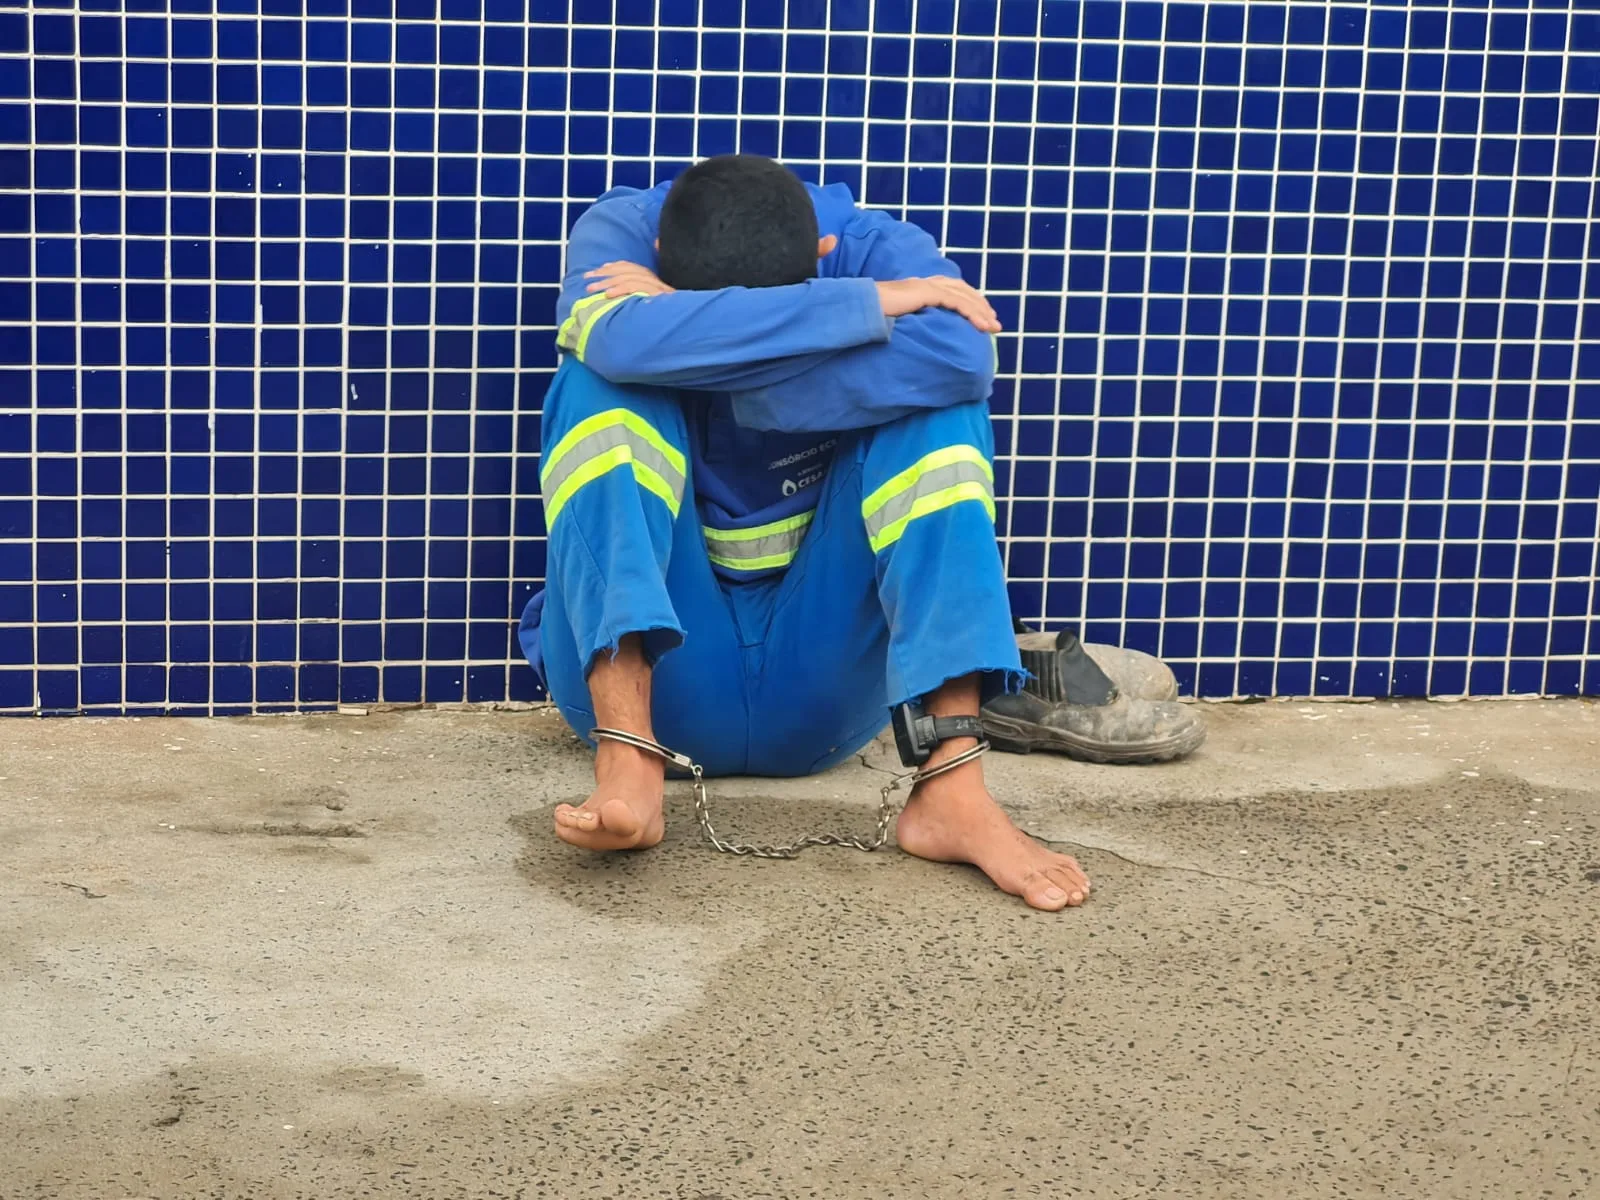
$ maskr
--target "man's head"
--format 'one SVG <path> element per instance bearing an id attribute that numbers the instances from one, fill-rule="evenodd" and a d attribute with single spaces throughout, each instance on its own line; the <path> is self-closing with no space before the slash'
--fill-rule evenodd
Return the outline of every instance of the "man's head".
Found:
<path id="1" fill-rule="evenodd" d="M 701 161 L 678 177 L 668 192 L 660 217 L 657 274 L 668 286 L 680 290 L 713 290 L 728 287 L 770 287 L 799 283 L 816 275 L 818 258 L 833 248 L 835 238 L 819 239 L 817 219 L 809 193 L 797 176 L 772 159 L 748 155 L 727 155 Z"/>

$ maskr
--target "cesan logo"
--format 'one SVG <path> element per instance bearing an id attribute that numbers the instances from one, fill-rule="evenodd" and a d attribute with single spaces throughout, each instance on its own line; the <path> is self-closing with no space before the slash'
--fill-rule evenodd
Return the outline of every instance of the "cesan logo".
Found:
<path id="1" fill-rule="evenodd" d="M 800 490 L 813 486 L 822 480 L 826 473 L 826 467 L 814 467 L 801 473 L 798 477 L 784 480 L 782 486 L 782 494 L 786 497 L 794 495 Z"/>

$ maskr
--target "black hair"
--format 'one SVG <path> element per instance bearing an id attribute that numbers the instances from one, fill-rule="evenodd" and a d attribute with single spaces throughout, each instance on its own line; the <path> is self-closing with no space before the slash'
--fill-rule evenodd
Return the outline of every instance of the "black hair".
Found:
<path id="1" fill-rule="evenodd" d="M 685 171 L 670 187 L 660 217 L 657 275 L 664 282 L 677 290 L 713 290 L 728 287 L 770 287 L 799 283 L 817 274 L 819 229 L 815 211 L 807 188 L 794 173 L 771 159 L 750 155 L 725 155 L 704 160 Z"/>

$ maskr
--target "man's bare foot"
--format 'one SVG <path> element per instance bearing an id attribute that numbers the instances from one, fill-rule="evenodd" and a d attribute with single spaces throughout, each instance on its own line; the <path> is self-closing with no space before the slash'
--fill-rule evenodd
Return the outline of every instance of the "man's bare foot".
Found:
<path id="1" fill-rule="evenodd" d="M 664 836 L 664 763 L 658 757 L 616 742 L 602 741 L 598 745 L 595 769 L 597 788 L 582 806 L 560 805 L 555 810 L 555 832 L 560 839 L 576 846 L 597 851 L 644 849 L 658 844 Z"/>
<path id="2" fill-rule="evenodd" d="M 595 766 L 596 789 L 582 806 L 559 805 L 555 811 L 555 831 L 562 840 L 579 847 L 600 851 L 647 848 L 658 844 L 664 836 L 663 804 L 665 764 L 660 757 L 622 743 L 603 739 L 598 742 Z M 599 726 L 653 738 L 651 722 L 651 669 L 638 634 L 621 637 L 614 652 L 599 651 L 589 671 L 589 688 Z"/>
<path id="3" fill-rule="evenodd" d="M 918 786 L 898 820 L 895 840 L 906 853 L 934 861 L 968 863 L 980 868 L 1002 891 L 1021 897 L 1032 907 L 1050 911 L 1083 904 L 1091 892 L 1088 878 L 1073 858 L 1051 851 L 1019 830 L 991 796 L 984 783 L 980 762 L 971 763 Z M 946 743 L 934 760 L 949 759 L 973 742 Z"/>

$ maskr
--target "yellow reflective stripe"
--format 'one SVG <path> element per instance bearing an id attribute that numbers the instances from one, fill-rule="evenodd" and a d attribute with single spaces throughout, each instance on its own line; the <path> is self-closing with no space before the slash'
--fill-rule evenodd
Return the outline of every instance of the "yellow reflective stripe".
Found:
<path id="1" fill-rule="evenodd" d="M 639 485 L 664 500 L 674 518 L 678 514 L 687 483 L 687 462 L 683 453 L 666 441 L 651 424 L 629 409 L 617 408 L 596 414 L 575 425 L 547 455 L 541 469 L 541 487 L 546 499 L 546 527 L 551 528 L 562 509 L 580 488 L 612 470 L 628 464 Z"/>
<path id="2" fill-rule="evenodd" d="M 995 513 L 992 464 L 976 446 L 959 444 L 933 451 L 874 491 L 863 502 L 862 511 L 869 542 L 875 554 L 898 540 L 912 521 L 964 501 L 979 500 L 993 521 Z"/>
<path id="3" fill-rule="evenodd" d="M 750 558 L 730 558 L 714 554 L 708 552 L 708 558 L 710 562 L 729 569 L 745 571 L 756 571 L 789 566 L 797 555 L 797 549 L 775 554 Z"/>
<path id="4" fill-rule="evenodd" d="M 573 495 L 586 484 L 606 473 L 623 465 L 630 465 L 636 480 L 641 486 L 660 497 L 666 503 L 674 518 L 678 515 L 681 501 L 666 480 L 654 470 L 636 459 L 630 446 L 621 444 L 584 462 L 564 478 L 556 493 L 546 500 L 546 529 L 552 528 L 560 512 Z"/>
<path id="5" fill-rule="evenodd" d="M 669 465 L 681 474 L 687 474 L 687 461 L 683 453 L 669 443 L 645 420 L 629 409 L 617 408 L 599 413 L 584 420 L 572 428 L 545 457 L 541 470 L 541 482 L 548 481 L 555 469 L 576 444 L 600 430 L 612 426 L 622 426 L 660 453 Z"/>
<path id="6" fill-rule="evenodd" d="M 585 314 L 608 298 L 601 292 L 581 298 L 573 305 L 568 317 L 559 330 L 557 340 L 558 349 L 573 351 L 576 347 L 580 322 L 586 320 Z"/>
<path id="7" fill-rule="evenodd" d="M 557 338 L 557 348 L 574 352 L 580 361 L 584 359 L 590 339 L 601 318 L 626 301 L 640 297 L 647 297 L 650 293 L 638 292 L 622 297 L 612 298 L 601 292 L 585 298 L 575 303 L 567 319 L 562 325 Z"/>
<path id="8" fill-rule="evenodd" d="M 807 512 L 797 516 L 764 525 L 743 529 L 715 529 L 708 526 L 703 528 L 706 535 L 719 541 L 752 541 L 797 529 L 807 525 L 813 520 L 814 512 Z"/>
<path id="9" fill-rule="evenodd" d="M 806 530 L 813 518 L 815 512 L 806 512 L 792 517 L 746 529 L 720 529 L 702 525 L 709 560 L 715 564 L 733 570 L 756 571 L 789 566 L 796 556 Z"/>
<path id="10" fill-rule="evenodd" d="M 885 527 L 869 539 L 872 550 L 876 553 L 897 541 L 911 521 L 964 501 L 975 500 L 982 503 L 992 521 L 995 516 L 995 505 L 988 488 L 976 481 L 967 481 L 918 497 L 908 513 Z"/>
<path id="11" fill-rule="evenodd" d="M 637 293 L 629 296 L 616 298 L 596 308 L 588 318 L 579 335 L 576 347 L 576 354 L 580 361 L 583 360 L 590 339 L 601 318 L 615 308 L 629 300 L 647 293 Z"/>
<path id="12" fill-rule="evenodd" d="M 975 465 L 992 483 L 993 469 L 986 457 L 975 446 L 964 444 L 946 447 L 929 454 L 891 479 L 863 500 L 862 513 L 864 519 L 869 519 L 880 509 L 898 495 L 914 487 L 922 476 L 940 468 L 957 463 L 969 463 Z"/>

